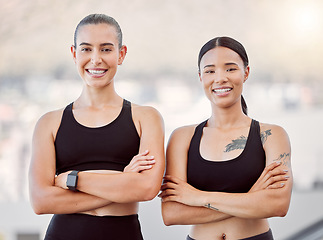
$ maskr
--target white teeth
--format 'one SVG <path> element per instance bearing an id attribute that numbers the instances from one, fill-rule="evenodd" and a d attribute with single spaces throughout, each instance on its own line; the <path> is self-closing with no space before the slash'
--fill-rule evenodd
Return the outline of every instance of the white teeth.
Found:
<path id="1" fill-rule="evenodd" d="M 223 93 L 227 92 L 231 90 L 231 88 L 225 88 L 221 89 L 214 89 L 213 91 L 217 93 Z"/>
<path id="2" fill-rule="evenodd" d="M 88 70 L 90 74 L 103 74 L 105 71 L 106 70 Z"/>

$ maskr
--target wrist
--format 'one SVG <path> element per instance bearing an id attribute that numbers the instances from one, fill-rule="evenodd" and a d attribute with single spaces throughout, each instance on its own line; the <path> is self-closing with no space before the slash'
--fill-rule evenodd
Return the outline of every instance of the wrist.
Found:
<path id="1" fill-rule="evenodd" d="M 211 193 L 211 194 L 207 192 L 203 192 L 206 194 L 203 194 L 204 197 L 202 201 L 203 205 L 202 206 L 206 208 L 218 211 L 220 210 L 215 206 L 216 204 L 214 200 L 215 199 L 216 199 L 214 195 L 214 194 Z"/>
<path id="2" fill-rule="evenodd" d="M 76 170 L 72 171 L 68 174 L 67 178 L 66 183 L 67 188 L 72 191 L 77 191 L 78 177 L 78 175 L 79 171 L 74 171 Z"/>

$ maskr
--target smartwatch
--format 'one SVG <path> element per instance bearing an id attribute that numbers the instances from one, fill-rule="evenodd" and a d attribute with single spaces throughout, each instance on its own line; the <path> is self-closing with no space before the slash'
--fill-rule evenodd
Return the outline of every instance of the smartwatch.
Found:
<path id="1" fill-rule="evenodd" d="M 80 171 L 77 171 L 73 170 L 72 172 L 68 174 L 66 184 L 67 188 L 72 191 L 77 191 L 77 187 L 78 177 L 78 172 Z"/>

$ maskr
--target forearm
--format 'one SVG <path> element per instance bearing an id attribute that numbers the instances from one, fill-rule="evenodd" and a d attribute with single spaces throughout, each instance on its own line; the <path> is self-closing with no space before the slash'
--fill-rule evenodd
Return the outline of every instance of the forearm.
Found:
<path id="1" fill-rule="evenodd" d="M 284 194 L 283 193 L 286 189 L 280 191 L 276 189 L 266 189 L 260 191 L 249 193 L 223 193 L 217 192 L 209 193 L 205 194 L 205 197 L 201 204 L 204 206 L 210 205 L 216 211 L 220 211 L 227 214 L 238 217 L 243 218 L 265 218 L 274 217 L 285 216 L 288 210 L 290 198 L 289 197 L 283 198 Z"/>
<path id="2" fill-rule="evenodd" d="M 77 187 L 79 191 L 105 199 L 113 202 L 122 203 L 136 202 L 143 201 L 147 201 L 153 199 L 158 193 L 161 183 L 162 176 L 158 177 L 150 176 L 146 173 L 151 170 L 146 171 L 141 173 L 121 173 L 108 175 L 82 172 L 79 173 L 78 187 Z"/>
<path id="3" fill-rule="evenodd" d="M 66 214 L 77 213 L 91 210 L 106 206 L 111 203 L 111 201 L 94 196 L 85 193 L 79 192 L 74 192 L 57 187 L 52 186 L 50 187 L 46 187 L 39 190 L 35 189 L 31 191 L 30 198 L 32 206 L 36 214 Z"/>
<path id="4" fill-rule="evenodd" d="M 233 217 L 229 215 L 221 212 L 208 209 L 204 207 L 198 207 L 190 206 L 175 202 L 167 202 L 162 204 L 162 213 L 164 222 L 166 226 L 175 225 L 192 225 L 201 224 L 219 221 L 227 219 Z"/>

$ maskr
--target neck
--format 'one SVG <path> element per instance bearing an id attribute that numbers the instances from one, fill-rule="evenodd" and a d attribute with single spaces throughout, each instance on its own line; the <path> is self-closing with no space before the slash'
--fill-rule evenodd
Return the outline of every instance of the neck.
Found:
<path id="1" fill-rule="evenodd" d="M 249 124 L 250 118 L 242 112 L 241 104 L 235 104 L 235 105 L 228 108 L 220 108 L 216 106 L 212 105 L 212 113 L 210 118 L 209 119 L 208 123 L 208 127 L 223 128 L 223 129 L 228 128 L 240 127 L 246 125 L 244 124 Z"/>
<path id="2" fill-rule="evenodd" d="M 122 99 L 116 92 L 114 88 L 113 84 L 109 84 L 109 86 L 98 88 L 90 87 L 86 85 L 83 86 L 83 89 L 81 94 L 79 98 L 75 101 L 77 105 L 85 106 L 90 107 L 103 107 L 107 105 L 119 105 Z"/>

